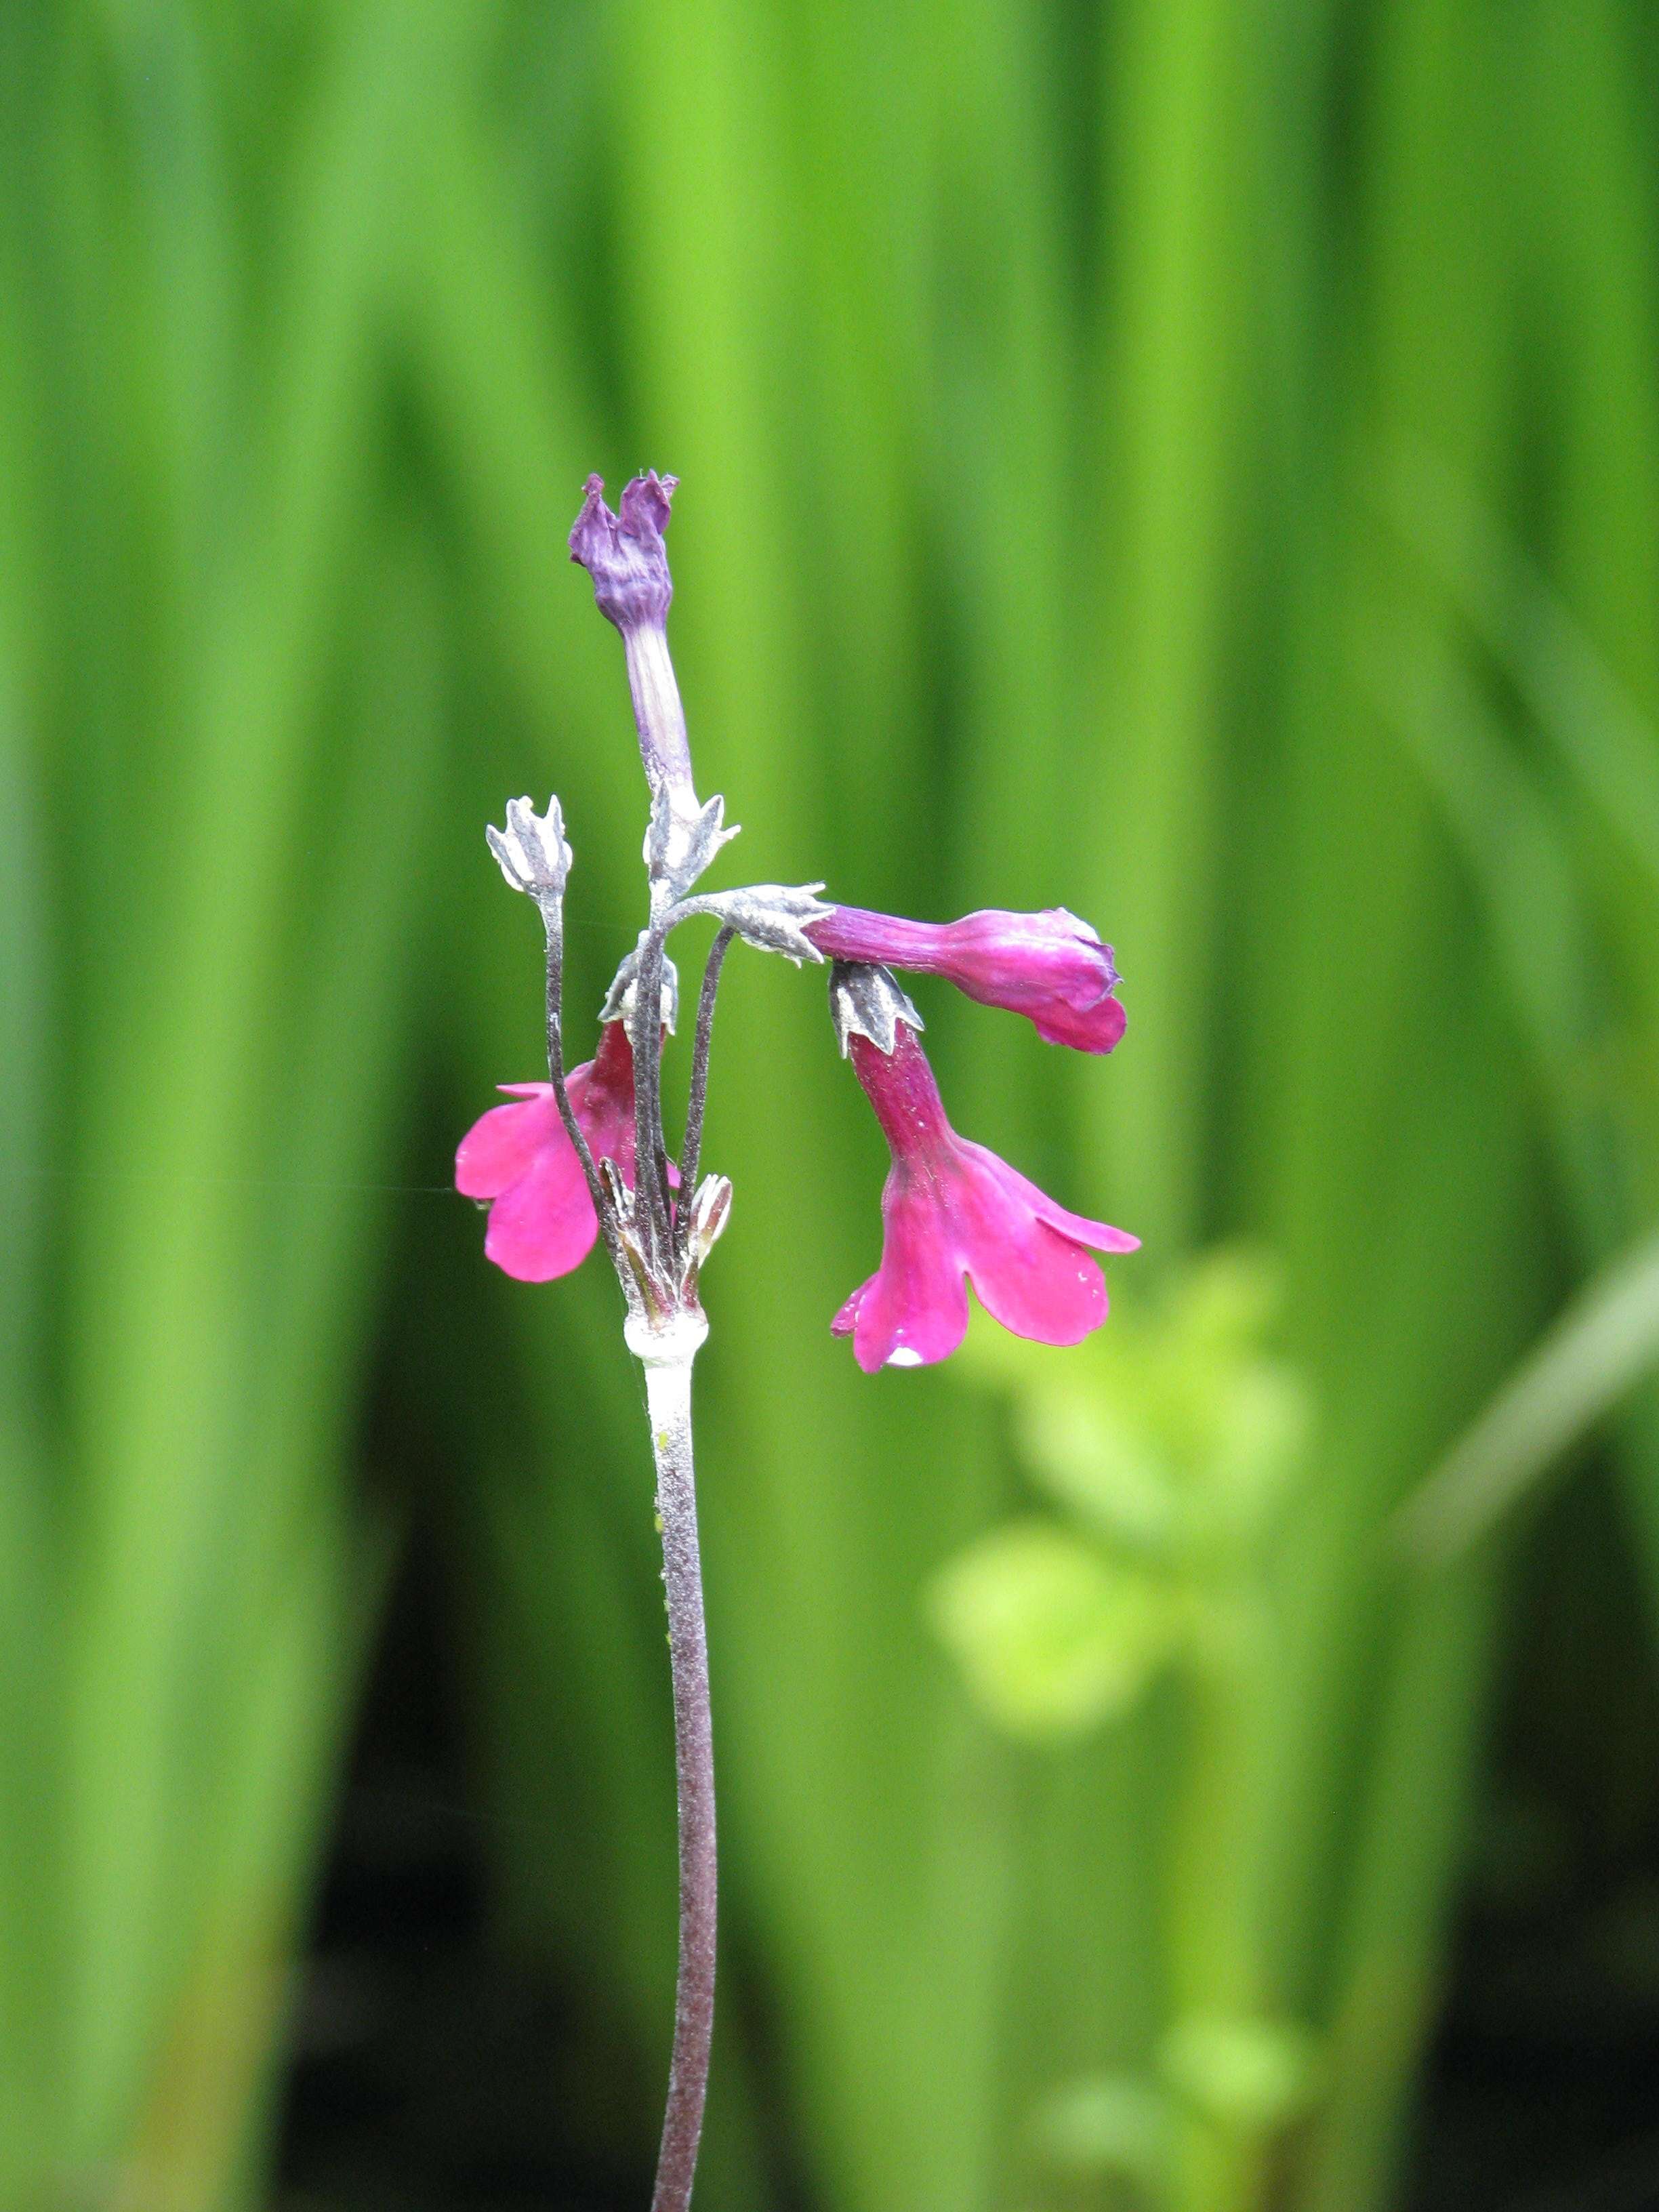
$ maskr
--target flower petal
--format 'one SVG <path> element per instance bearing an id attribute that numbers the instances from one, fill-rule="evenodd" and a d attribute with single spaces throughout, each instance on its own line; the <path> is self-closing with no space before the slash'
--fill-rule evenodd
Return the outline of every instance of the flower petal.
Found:
<path id="1" fill-rule="evenodd" d="M 543 1146 L 530 1167 L 491 1206 L 484 1245 L 486 1257 L 515 1279 L 532 1282 L 549 1281 L 574 1270 L 586 1256 L 597 1239 L 598 1225 L 586 1182 L 573 1147 L 561 1126 L 556 1139 Z"/>
<path id="2" fill-rule="evenodd" d="M 587 1106 L 576 1108 L 577 1118 L 595 1160 L 610 1157 L 629 1188 L 633 1188 L 635 1155 L 633 1101 L 619 1101 L 607 1094 L 593 1093 Z"/>
<path id="3" fill-rule="evenodd" d="M 1049 1226 L 1036 1213 L 1026 1194 L 1032 1188 L 992 1153 L 963 1144 L 963 1170 L 954 1193 L 959 1252 L 977 1296 L 994 1318 L 1018 1335 L 1055 1345 L 1075 1344 L 1107 1318 L 1108 1301 L 1103 1272 L 1080 1244 Z"/>
<path id="4" fill-rule="evenodd" d="M 851 1334 L 860 1364 L 868 1371 L 884 1364 L 920 1364 L 949 1357 L 965 1333 L 969 1282 L 993 1317 L 1018 1335 L 1057 1345 L 1074 1344 L 1106 1320 L 1108 1300 L 1104 1278 L 1089 1248 L 1120 1252 L 1137 1249 L 1139 1240 L 1106 1224 L 1068 1212 L 988 1149 L 959 1138 L 947 1122 L 931 1072 L 911 1027 L 897 1020 L 890 1052 L 854 1029 L 847 1034 L 848 1054 L 888 1139 L 894 1161 L 883 1196 L 884 1234 L 881 1268 L 848 1297 L 832 1325 L 836 1334 Z M 1078 933 L 1082 927 L 1058 912 L 1035 921 Z M 1109 969 L 1109 954 L 1090 937 L 1082 949 Z M 1006 919 L 989 915 L 970 918 L 977 927 Z"/>
<path id="5" fill-rule="evenodd" d="M 1109 1304 L 1100 1266 L 1080 1247 L 1042 1223 L 1025 1218 L 1018 1239 L 1005 1235 L 994 1236 L 976 1245 L 969 1260 L 969 1278 L 977 1296 L 991 1316 L 1017 1335 L 1056 1346 L 1076 1344 L 1106 1320 Z"/>
<path id="6" fill-rule="evenodd" d="M 1046 1042 L 1093 1054 L 1108 1054 L 1121 1040 L 1127 1024 L 1126 1012 L 1121 1000 L 1106 995 L 1083 1011 L 1054 1000 L 1041 1009 L 1027 1010 L 1038 1033 Z"/>
<path id="7" fill-rule="evenodd" d="M 522 1102 L 487 1110 L 462 1139 L 456 1155 L 456 1187 L 462 1195 L 477 1200 L 495 1199 L 528 1171 L 539 1149 L 556 1133 L 563 1136 L 550 1085 L 500 1086 L 518 1094 Z"/>
<path id="8" fill-rule="evenodd" d="M 887 1364 L 912 1367 L 946 1358 L 959 1346 L 967 1327 L 968 1303 L 961 1265 L 954 1254 L 933 1180 L 910 1177 L 896 1169 L 889 1177 L 883 1200 L 884 1240 L 882 1263 L 878 1273 L 854 1294 L 831 1326 L 846 1334 L 841 1325 L 849 1316 L 855 1356 L 864 1371 L 872 1372 Z"/>
<path id="9" fill-rule="evenodd" d="M 1003 1189 L 1018 1195 L 1034 1216 L 1062 1235 L 1096 1249 L 1115 1253 L 1129 1253 L 1141 1249 L 1139 1238 L 1105 1223 L 1070 1212 L 994 1153 L 969 1139 L 957 1138 L 957 1150 L 988 1169 Z"/>

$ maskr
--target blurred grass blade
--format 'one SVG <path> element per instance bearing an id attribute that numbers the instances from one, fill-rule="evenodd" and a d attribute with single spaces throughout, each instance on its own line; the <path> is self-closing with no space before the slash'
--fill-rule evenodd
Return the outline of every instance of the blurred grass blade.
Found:
<path id="1" fill-rule="evenodd" d="M 1426 1569 L 1444 1566 L 1475 1546 L 1659 1360 L 1659 1236 L 1645 1242 L 1594 1279 L 1401 1512 L 1395 1525 L 1400 1543 Z"/>
<path id="2" fill-rule="evenodd" d="M 1486 647 L 1506 672 L 1584 796 L 1600 810 L 1608 834 L 1644 869 L 1653 890 L 1659 892 L 1659 736 L 1640 705 L 1597 648 L 1595 641 L 1539 569 L 1443 455 L 1407 446 L 1396 454 L 1384 496 L 1386 507 L 1408 543 L 1427 558 Z"/>
<path id="3" fill-rule="evenodd" d="M 1464 854 L 1485 908 L 1487 927 L 1516 1029 L 1529 1049 L 1534 1085 L 1544 1107 L 1562 1176 L 1591 1257 L 1599 1257 L 1620 1237 L 1622 1216 L 1615 1154 L 1617 1140 L 1598 1088 L 1584 1079 L 1583 1069 L 1606 1047 L 1600 1030 L 1607 1019 L 1594 930 L 1566 828 L 1534 773 L 1519 757 L 1472 672 L 1455 653 L 1382 629 L 1373 658 L 1373 692 L 1381 710 L 1413 752 Z"/>
<path id="4" fill-rule="evenodd" d="M 39 820 L 9 656 L 0 647 L 0 1680 L 5 1686 L 0 1716 L 0 2201 L 19 2202 L 52 2136 L 54 2085 L 63 2062 L 56 1948 L 63 1930 L 58 1881 L 62 1806 L 52 1748 L 63 1652 L 57 1590 L 60 1561 L 47 1485 L 49 1433 L 37 1379 L 43 1317 L 38 1309 L 39 1259 L 46 1183 L 46 1024 L 52 1002 Z"/>
<path id="5" fill-rule="evenodd" d="M 1102 57 L 1108 125 L 1102 132 L 1112 225 L 1102 240 L 1100 351 L 1091 398 L 1106 410 L 1097 447 L 1115 494 L 1107 522 L 1095 663 L 1097 830 L 1079 857 L 1091 913 L 1115 940 L 1134 989 L 1136 1047 L 1091 1100 L 1090 1133 L 1136 1179 L 1136 1226 L 1152 1249 L 1176 1255 L 1195 1235 L 1203 1203 L 1201 1158 L 1210 1073 L 1211 1024 L 1195 1015 L 1211 989 L 1224 714 L 1220 681 L 1227 587 L 1255 382 L 1247 290 L 1256 235 L 1249 227 L 1254 182 L 1240 131 L 1254 58 L 1254 18 L 1222 0 L 1133 0 L 1112 12 Z"/>
<path id="6" fill-rule="evenodd" d="M 1353 1838 L 1345 1913 L 1333 1942 L 1334 1971 L 1325 2090 L 1310 2126 L 1295 2201 L 1298 2212 L 1364 2212 L 1399 2202 L 1413 2081 L 1441 1991 L 1448 1920 L 1479 1781 L 1475 1760 L 1493 1667 L 1498 1595 L 1490 1561 L 1470 1561 L 1418 1592 L 1369 1741 L 1367 1789 Z"/>

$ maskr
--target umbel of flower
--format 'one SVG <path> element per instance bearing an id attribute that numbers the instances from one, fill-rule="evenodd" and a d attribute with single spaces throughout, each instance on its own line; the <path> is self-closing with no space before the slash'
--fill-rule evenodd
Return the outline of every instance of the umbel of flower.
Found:
<path id="1" fill-rule="evenodd" d="M 945 978 L 976 1002 L 1024 1015 L 1046 1041 L 1096 1054 L 1112 1051 L 1126 1028 L 1111 947 L 1063 907 L 1028 915 L 989 908 L 940 925 L 816 900 L 817 886 L 691 896 L 693 884 L 730 838 L 718 798 L 705 806 L 696 797 L 684 716 L 665 638 L 672 589 L 665 541 L 677 479 L 650 472 L 629 483 L 614 514 L 592 477 L 569 539 L 573 558 L 590 572 L 599 607 L 623 637 L 635 717 L 653 808 L 647 848 L 654 911 L 678 919 L 711 912 L 726 925 L 707 996 L 732 933 L 796 959 L 833 960 L 832 1005 L 837 1034 L 891 1145 L 882 1267 L 846 1302 L 834 1321 L 865 1368 L 926 1364 L 948 1356 L 964 1334 L 968 1283 L 994 1317 L 1016 1333 L 1056 1344 L 1074 1342 L 1107 1316 L 1105 1283 L 1089 1250 L 1129 1251 L 1137 1240 L 1061 1208 L 995 1156 L 951 1132 L 916 1035 L 921 1021 L 885 971 L 891 967 Z M 610 1161 L 620 1207 L 613 1229 L 628 1243 L 627 1212 L 642 1133 L 624 1006 L 641 963 L 665 957 L 648 932 L 623 965 L 606 1004 L 600 1051 L 569 1079 L 574 1130 L 566 1129 L 552 1085 L 513 1086 L 519 1104 L 491 1109 L 469 1134 L 458 1156 L 459 1187 L 493 1206 L 486 1255 L 521 1279 L 546 1280 L 580 1264 L 601 1231 L 605 1208 L 576 1141 L 584 1132 L 593 1163 Z M 509 807 L 507 831 L 489 836 L 507 879 L 545 904 L 561 900 L 570 860 L 556 803 L 543 825 L 523 800 Z M 675 1172 L 658 1131 L 643 1147 L 658 1157 L 666 1242 L 673 1242 Z"/>
<path id="2" fill-rule="evenodd" d="M 563 908 L 574 859 L 556 799 L 541 816 L 522 798 L 487 838 L 507 884 L 535 902 L 544 931 L 548 1083 L 517 1084 L 470 1129 L 457 1152 L 457 1187 L 490 1207 L 485 1255 L 516 1279 L 542 1282 L 570 1272 L 601 1241 L 625 1296 L 624 1341 L 641 1362 L 657 1479 L 675 1716 L 681 1923 L 673 2048 L 653 2212 L 689 2212 L 712 2037 L 716 1892 L 713 1752 L 693 1468 L 690 1373 L 706 1331 L 700 1274 L 730 1212 L 731 1183 L 698 1176 L 715 998 L 725 958 L 736 939 L 803 963 L 830 961 L 835 1028 L 891 1147 L 880 1268 L 848 1299 L 833 1322 L 866 1370 L 945 1358 L 964 1334 L 969 1284 L 994 1317 L 1017 1333 L 1056 1344 L 1073 1344 L 1106 1317 L 1107 1291 L 1095 1252 L 1134 1249 L 1134 1237 L 1063 1209 L 993 1153 L 955 1134 L 917 1038 L 922 1021 L 889 971 L 890 965 L 945 977 L 972 999 L 1028 1017 L 1046 1039 L 1097 1054 L 1112 1049 L 1124 1029 L 1110 948 L 1063 908 L 1028 915 L 988 909 L 942 926 L 822 902 L 822 886 L 761 883 L 709 894 L 696 886 L 731 837 L 720 797 L 700 802 L 665 630 L 672 592 L 665 541 L 676 479 L 650 473 L 630 481 L 614 514 L 592 477 L 569 544 L 591 576 L 599 608 L 621 633 L 651 810 L 644 842 L 647 921 L 605 995 L 593 1059 L 566 1073 Z M 717 924 L 698 996 L 685 1124 L 677 1168 L 663 1129 L 661 1059 L 675 1013 L 669 936 L 696 915 Z"/>

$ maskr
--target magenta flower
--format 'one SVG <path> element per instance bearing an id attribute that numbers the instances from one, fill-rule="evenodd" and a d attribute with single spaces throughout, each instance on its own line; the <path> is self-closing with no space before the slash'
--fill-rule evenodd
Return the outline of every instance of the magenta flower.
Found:
<path id="1" fill-rule="evenodd" d="M 571 1272 L 585 1259 L 598 1237 L 598 1224 L 584 1171 L 559 1115 L 551 1084 L 501 1085 L 517 1102 L 488 1110 L 461 1140 L 456 1157 L 456 1185 L 462 1195 L 491 1202 L 484 1248 L 486 1256 L 511 1277 L 530 1282 L 549 1281 Z M 623 1021 L 605 1023 L 595 1057 L 568 1077 L 569 1102 L 595 1160 L 609 1157 L 632 1188 L 635 1166 L 635 1106 L 632 1053 Z"/>
<path id="2" fill-rule="evenodd" d="M 807 933 L 820 950 L 840 960 L 943 975 L 978 1002 L 1025 1014 L 1046 1041 L 1097 1054 L 1109 1052 L 1124 1033 L 1127 1016 L 1114 994 L 1119 980 L 1109 946 L 1102 944 L 1091 928 L 1062 908 L 1028 915 L 994 909 L 979 911 L 950 924 L 937 926 L 839 905 L 830 916 L 810 926 Z"/>
<path id="3" fill-rule="evenodd" d="M 1089 1249 L 1128 1253 L 1139 1240 L 1114 1227 L 1068 1212 L 988 1149 L 957 1136 L 948 1123 L 931 1068 L 908 1022 L 898 1019 L 890 1053 L 855 1029 L 845 1039 L 852 1062 L 890 1144 L 894 1161 L 883 1194 L 884 1246 L 880 1269 L 848 1297 L 831 1324 L 835 1334 L 850 1335 L 861 1369 L 927 1364 L 946 1358 L 961 1342 L 969 1319 L 965 1279 L 994 1318 L 1017 1334 L 1054 1345 L 1074 1344 L 1106 1320 L 1109 1302 L 1103 1276 Z"/>

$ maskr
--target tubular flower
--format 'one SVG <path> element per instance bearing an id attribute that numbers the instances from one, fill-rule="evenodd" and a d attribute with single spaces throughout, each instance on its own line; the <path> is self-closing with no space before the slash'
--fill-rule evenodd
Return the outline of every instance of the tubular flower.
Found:
<path id="1" fill-rule="evenodd" d="M 516 1102 L 488 1110 L 462 1139 L 456 1157 L 456 1184 L 462 1195 L 491 1202 L 484 1248 L 486 1256 L 510 1276 L 526 1282 L 548 1281 L 571 1272 L 584 1260 L 597 1239 L 598 1225 L 586 1176 L 561 1118 L 550 1083 L 499 1085 Z M 567 1084 L 572 1109 L 596 1161 L 609 1157 L 631 1188 L 635 1168 L 633 1057 L 624 1022 L 605 1023 L 595 1058 L 570 1073 Z"/>
<path id="2" fill-rule="evenodd" d="M 1136 1250 L 1139 1240 L 1114 1227 L 1068 1212 L 988 1150 L 956 1135 L 945 1118 L 937 1085 L 911 1025 L 897 1019 L 890 1052 L 856 1028 L 844 1038 L 854 1069 L 889 1141 L 894 1160 L 883 1194 L 884 1245 L 880 1269 L 850 1296 L 831 1324 L 835 1334 L 852 1336 L 858 1364 L 868 1373 L 886 1365 L 916 1366 L 947 1358 L 962 1340 L 969 1318 L 965 1278 L 991 1316 L 1016 1334 L 1055 1345 L 1074 1344 L 1106 1319 L 1109 1302 L 1102 1271 L 1089 1252 Z"/>
<path id="3" fill-rule="evenodd" d="M 1119 979 L 1110 949 L 1087 926 L 1063 908 L 1029 915 L 995 909 L 978 911 L 950 924 L 937 926 L 839 905 L 828 917 L 810 926 L 807 933 L 822 951 L 844 962 L 878 964 L 944 976 L 978 1002 L 1026 1015 L 1046 1041 L 1097 1054 L 1111 1051 L 1127 1025 L 1124 1009 L 1114 994 Z"/>

